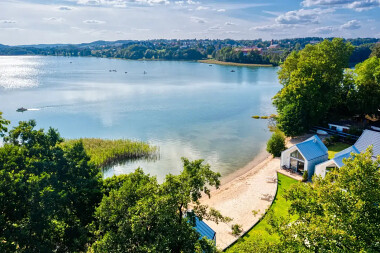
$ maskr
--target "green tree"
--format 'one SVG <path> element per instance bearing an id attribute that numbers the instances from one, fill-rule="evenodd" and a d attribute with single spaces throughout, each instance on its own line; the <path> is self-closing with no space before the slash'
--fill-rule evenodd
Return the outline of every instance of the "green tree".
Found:
<path id="1" fill-rule="evenodd" d="M 338 99 L 339 91 L 342 87 L 342 83 L 344 74 L 344 70 L 348 65 L 349 58 L 352 52 L 353 48 L 350 43 L 346 43 L 341 39 L 336 38 L 331 41 L 327 40 L 315 45 L 307 45 L 302 51 L 290 53 L 279 72 L 279 79 L 283 87 L 273 98 L 273 102 L 276 107 L 279 114 L 278 121 L 279 128 L 288 136 L 292 136 L 300 134 L 304 132 L 313 126 L 320 123 L 331 115 L 331 109 L 335 107 Z M 288 120 L 289 116 L 294 120 Z"/>
<path id="2" fill-rule="evenodd" d="M 6 120 L 2 117 L 2 113 L 0 110 L 0 137 L 3 137 L 5 132 L 7 132 L 7 130 L 8 130 L 6 126 L 9 125 L 10 122 Z"/>
<path id="3" fill-rule="evenodd" d="M 380 58 L 374 56 L 359 64 L 355 65 L 355 74 L 354 78 L 356 89 L 356 106 L 357 112 L 363 115 L 367 114 L 380 116 L 380 111 L 379 113 L 380 105 Z"/>
<path id="4" fill-rule="evenodd" d="M 286 149 L 285 142 L 285 138 L 283 133 L 277 130 L 277 131 L 274 132 L 271 137 L 268 141 L 267 144 L 267 148 L 266 148 L 269 153 L 273 155 L 273 157 L 277 157 L 281 156 L 281 152 Z"/>
<path id="5" fill-rule="evenodd" d="M 20 122 L 18 126 L 11 130 L 4 139 L 5 143 L 0 149 L 0 252 L 68 252 L 83 251 L 90 236 L 87 226 L 91 223 L 95 207 L 100 202 L 101 194 L 100 173 L 93 165 L 89 164 L 89 158 L 84 151 L 83 145 L 79 143 L 63 150 L 59 144 L 63 141 L 57 131 L 51 128 L 47 131 L 33 129 L 37 124 L 33 121 Z"/>
<path id="6" fill-rule="evenodd" d="M 199 234 L 193 229 L 194 221 L 194 215 L 185 216 L 190 204 L 194 205 L 197 216 L 202 218 L 206 208 L 198 203 L 202 193 L 210 195 L 209 186 L 219 187 L 219 174 L 211 171 L 209 165 L 203 165 L 202 160 L 190 161 L 183 157 L 184 169 L 180 175 L 167 175 L 164 183 L 160 185 L 155 178 L 145 174 L 139 169 L 132 173 L 121 178 L 114 177 L 105 181 L 106 194 L 96 212 L 95 232 L 97 240 L 91 247 L 92 252 L 216 252 L 215 246 L 205 239 L 199 240 Z"/>
<path id="7" fill-rule="evenodd" d="M 376 43 L 372 49 L 372 51 L 370 55 L 370 57 L 374 57 L 375 56 L 379 58 L 380 58 L 380 43 Z"/>
<path id="8" fill-rule="evenodd" d="M 380 211 L 379 207 L 380 199 L 380 157 L 373 161 L 371 149 L 361 154 L 355 154 L 354 158 L 344 160 L 345 166 L 328 173 L 324 179 L 317 177 L 313 177 L 314 184 L 294 184 L 286 194 L 286 199 L 292 202 L 290 212 L 298 218 L 294 220 L 282 217 L 271 217 L 271 224 L 280 235 L 279 244 L 274 247 L 283 252 L 380 252 Z"/>

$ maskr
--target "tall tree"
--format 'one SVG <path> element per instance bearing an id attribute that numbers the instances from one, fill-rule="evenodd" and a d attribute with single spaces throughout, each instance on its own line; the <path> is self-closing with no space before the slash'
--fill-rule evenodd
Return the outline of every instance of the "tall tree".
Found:
<path id="1" fill-rule="evenodd" d="M 374 56 L 359 64 L 355 65 L 355 74 L 354 78 L 356 89 L 356 106 L 357 112 L 363 115 L 367 114 L 372 115 L 380 116 L 380 58 Z"/>
<path id="2" fill-rule="evenodd" d="M 211 171 L 209 165 L 202 164 L 202 160 L 192 161 L 183 158 L 184 170 L 180 175 L 168 175 L 163 185 L 158 184 L 156 178 L 145 175 L 141 169 L 120 178 L 115 177 L 105 181 L 107 195 L 103 199 L 96 213 L 96 222 L 95 222 L 97 241 L 92 245 L 91 250 L 97 252 L 216 252 L 216 247 L 206 239 L 199 240 L 199 235 L 193 228 L 193 221 L 185 216 L 190 204 L 199 205 L 198 201 L 202 193 L 210 194 L 207 185 L 219 187 L 219 174 Z"/>
<path id="3" fill-rule="evenodd" d="M 7 252 L 71 252 L 84 250 L 90 236 L 87 226 L 91 223 L 95 207 L 100 202 L 101 194 L 101 178 L 98 170 L 93 165 L 89 164 L 89 158 L 84 151 L 83 145 L 79 143 L 65 150 L 60 145 L 62 139 L 56 130 L 50 129 L 46 132 L 34 129 L 37 124 L 33 121 L 21 122 L 4 138 L 5 142 L 4 146 L 0 148 L 0 251 Z"/>
<path id="4" fill-rule="evenodd" d="M 372 51 L 370 55 L 370 57 L 374 57 L 375 56 L 379 58 L 380 58 L 380 43 L 378 43 L 380 42 L 376 43 L 372 49 Z"/>
<path id="5" fill-rule="evenodd" d="M 283 87 L 272 100 L 277 109 L 279 114 L 278 121 L 279 127 L 286 135 L 291 136 L 301 134 L 314 125 L 326 119 L 337 100 L 338 92 L 342 87 L 342 83 L 344 70 L 348 65 L 349 58 L 352 52 L 353 48 L 350 43 L 346 43 L 341 39 L 336 38 L 331 41 L 327 40 L 315 45 L 308 45 L 302 50 L 298 52 L 294 52 L 289 55 L 279 72 L 279 79 Z M 292 120 L 287 119 L 291 116 Z"/>

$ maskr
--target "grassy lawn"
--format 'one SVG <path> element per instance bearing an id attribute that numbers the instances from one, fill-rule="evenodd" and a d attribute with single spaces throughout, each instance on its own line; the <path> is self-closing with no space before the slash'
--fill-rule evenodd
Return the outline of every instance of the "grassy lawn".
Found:
<path id="1" fill-rule="evenodd" d="M 290 206 L 290 202 L 287 202 L 284 198 L 284 190 L 289 189 L 290 186 L 298 182 L 297 180 L 293 179 L 279 173 L 278 174 L 278 191 L 276 197 L 273 204 L 271 208 L 276 216 L 285 216 L 288 214 L 288 210 Z M 261 235 L 265 239 L 269 241 L 276 240 L 279 238 L 274 235 L 270 235 L 266 230 L 266 228 L 270 228 L 270 225 L 268 223 L 268 216 L 267 216 L 262 220 L 252 229 L 248 233 L 238 240 L 239 241 L 225 252 L 234 252 L 234 248 L 239 244 L 243 244 L 251 240 L 255 240 L 256 235 Z"/>
<path id="2" fill-rule="evenodd" d="M 336 143 L 328 147 L 328 159 L 330 159 L 334 158 L 335 154 L 351 146 L 351 145 L 345 143 L 339 142 Z"/>

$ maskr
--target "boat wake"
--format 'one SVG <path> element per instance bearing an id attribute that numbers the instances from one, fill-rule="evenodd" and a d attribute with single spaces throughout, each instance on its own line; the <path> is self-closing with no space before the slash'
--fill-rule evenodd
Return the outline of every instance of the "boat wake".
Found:
<path id="1" fill-rule="evenodd" d="M 27 111 L 39 111 L 42 109 L 38 108 L 28 108 Z"/>

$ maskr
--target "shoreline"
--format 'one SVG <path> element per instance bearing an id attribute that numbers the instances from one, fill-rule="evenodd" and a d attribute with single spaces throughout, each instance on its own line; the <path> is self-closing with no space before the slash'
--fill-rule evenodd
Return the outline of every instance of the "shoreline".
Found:
<path id="1" fill-rule="evenodd" d="M 199 60 L 196 62 L 210 64 L 214 64 L 228 66 L 249 67 L 273 67 L 273 65 L 271 64 L 253 64 L 243 63 L 225 62 L 212 59 L 208 59 L 206 60 Z"/>
<path id="2" fill-rule="evenodd" d="M 232 181 L 255 169 L 258 171 L 260 166 L 259 165 L 265 162 L 266 163 L 267 163 L 274 158 L 270 155 L 266 150 L 264 146 L 263 148 L 258 154 L 254 156 L 252 160 L 242 167 L 225 176 L 222 176 L 220 180 L 221 181 L 221 185 L 226 184 Z"/>

